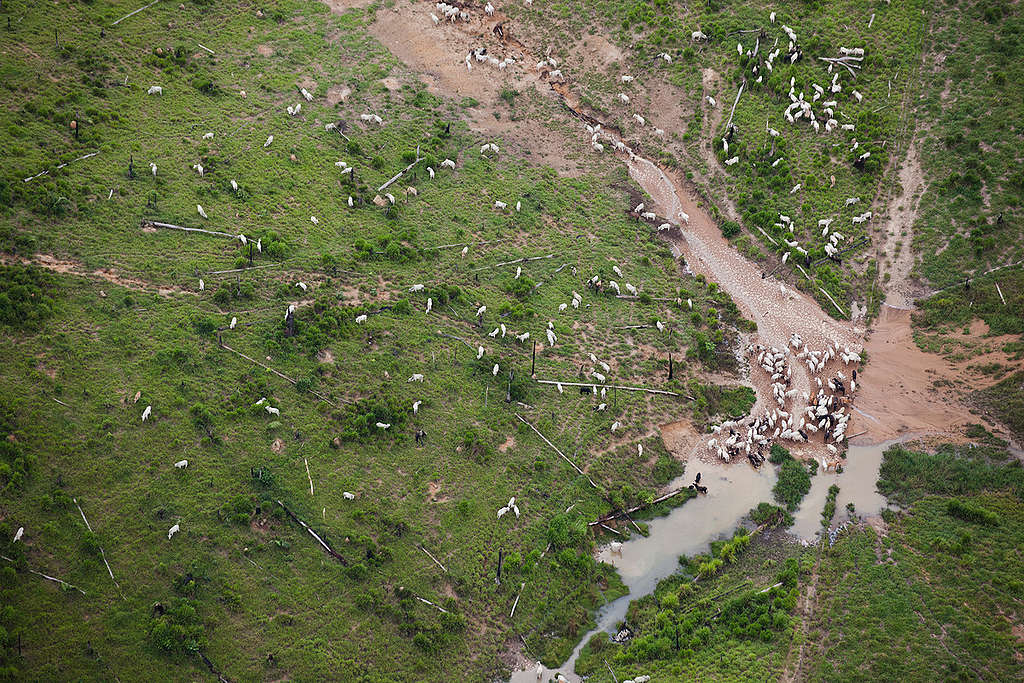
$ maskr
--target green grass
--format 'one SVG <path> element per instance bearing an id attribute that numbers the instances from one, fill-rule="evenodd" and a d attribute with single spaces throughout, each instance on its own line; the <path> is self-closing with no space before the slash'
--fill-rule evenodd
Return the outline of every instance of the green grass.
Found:
<path id="1" fill-rule="evenodd" d="M 816 617 L 811 623 L 811 680 L 848 680 L 868 677 L 886 680 L 926 679 L 1018 679 L 1024 671 L 1013 653 L 1018 648 L 1005 613 L 1013 613 L 1024 596 L 1024 586 L 1018 572 L 1023 508 L 1018 499 L 995 493 L 980 493 L 969 498 L 970 506 L 1005 520 L 998 527 L 967 522 L 947 513 L 948 499 L 929 495 L 919 500 L 881 538 L 868 529 L 844 533 L 821 563 Z"/>
<path id="2" fill-rule="evenodd" d="M 262 7 L 215 4 L 156 5 L 111 28 L 134 4 L 76 4 L 57 14 L 18 1 L 3 6 L 17 22 L 0 39 L 4 54 L 0 141 L 9 152 L 0 179 L 0 249 L 5 257 L 67 262 L 68 274 L 21 267 L 2 269 L 0 377 L 17 390 L 4 397 L 2 462 L 4 537 L 25 525 L 24 562 L 2 585 L 3 627 L 25 643 L 17 669 L 42 679 L 144 678 L 156 670 L 176 681 L 206 674 L 198 649 L 231 679 L 437 680 L 450 670 L 485 679 L 508 673 L 498 656 L 523 637 L 532 656 L 560 662 L 593 622 L 593 611 L 625 590 L 613 570 L 592 560 L 593 537 L 561 534 L 630 501 L 649 500 L 682 469 L 652 434 L 655 426 L 693 411 L 706 419 L 749 403 L 748 390 L 716 389 L 701 382 L 705 369 L 731 368 L 742 320 L 728 296 L 706 280 L 684 277 L 667 247 L 625 216 L 627 175 L 617 164 L 592 163 L 579 178 L 565 178 L 504 151 L 497 159 L 482 158 L 458 103 L 433 96 L 368 34 L 363 10 L 331 15 L 322 4 L 285 1 Z M 707 403 L 617 391 L 601 398 L 530 381 L 532 345 L 485 334 L 502 323 L 541 342 L 549 320 L 559 342 L 537 349 L 536 377 L 573 381 L 591 353 L 611 364 L 610 381 L 681 390 L 699 382 Z M 261 239 L 254 269 L 246 269 L 248 250 L 237 240 L 139 227 L 142 217 Z M 636 302 L 596 294 L 585 286 L 594 273 L 607 279 L 614 263 L 647 295 Z M 391 189 L 397 204 L 386 210 L 373 205 L 376 188 L 414 159 L 417 146 L 427 161 Z M 514 416 L 521 413 L 595 480 L 596 491 Z M 344 558 L 334 561 L 276 504 L 280 499 Z M 86 592 L 62 591 L 26 569 L 61 577 Z M 295 385 L 218 346 L 218 340 L 296 381 Z M 523 277 L 498 262 L 549 254 L 552 258 L 522 263 Z M 295 302 L 295 336 L 285 336 L 284 311 Z M 496 212 L 494 199 L 522 202 L 522 212 Z M 576 290 L 584 299 L 579 311 L 558 312 Z M 494 515 L 514 495 L 523 515 Z M 332 107 L 325 96 L 343 86 L 353 93 Z M 487 349 L 484 359 L 441 331 Z M 499 549 L 506 555 L 502 584 L 494 583 Z M 88 534 L 71 498 L 77 498 L 94 529 Z M 385 118 L 380 127 L 358 120 L 368 110 Z M 512 98 L 517 109 L 536 106 L 525 92 Z M 323 125 L 345 120 L 347 141 Z M 356 168 L 354 181 L 339 173 L 339 158 Z M 664 378 L 669 352 L 676 362 L 673 383 Z M 111 582 L 98 548 L 103 548 L 118 583 Z M 509 370 L 515 371 L 511 403 L 505 403 Z M 438 166 L 449 157 L 459 162 L 454 173 Z M 422 448 L 412 438 L 418 427 L 428 434 Z M 299 117 L 283 111 L 302 100 Z"/>
<path id="3" fill-rule="evenodd" d="M 759 680 L 778 677 L 795 630 L 794 612 L 801 584 L 811 564 L 801 562 L 793 542 L 775 531 L 753 536 L 741 528 L 732 539 L 712 544 L 712 554 L 686 559 L 683 571 L 659 583 L 655 592 L 632 603 L 626 620 L 635 635 L 625 646 L 611 643 L 606 634 L 596 634 L 585 647 L 576 669 L 594 681 L 612 681 L 604 662 L 608 661 L 619 680 L 646 673 L 664 680 Z"/>
<path id="4" fill-rule="evenodd" d="M 786 251 L 792 251 L 786 271 L 832 315 L 848 316 L 851 301 L 877 310 L 878 263 L 860 238 L 871 236 L 870 224 L 856 225 L 849 220 L 864 211 L 891 182 L 892 143 L 905 137 L 904 99 L 912 99 L 919 85 L 907 76 L 917 69 L 931 10 L 922 3 L 880 6 L 860 0 L 780 7 L 761 3 L 723 0 L 709 3 L 655 2 L 592 2 L 581 8 L 572 3 L 555 2 L 538 11 L 512 7 L 509 11 L 548 44 L 567 45 L 587 41 L 598 25 L 626 55 L 603 70 L 580 64 L 570 49 L 561 50 L 582 102 L 644 145 L 646 154 L 667 166 L 678 167 L 694 180 L 727 235 L 737 234 L 730 205 L 734 205 L 747 231 L 743 252 L 772 269 Z M 842 70 L 843 91 L 825 99 L 837 99 L 835 111 L 840 123 L 854 123 L 857 130 L 815 134 L 808 123 L 788 124 L 783 118 L 791 77 L 808 99 L 813 96 L 812 83 L 827 85 L 833 76 L 818 56 L 837 56 L 839 46 L 865 47 L 867 57 L 855 80 Z M 795 29 L 806 57 L 792 65 L 779 58 L 772 73 L 761 67 L 760 85 L 736 50 L 737 39 L 752 51 L 755 37 L 735 31 L 762 28 L 768 37 L 759 46 L 771 48 L 779 37 L 784 58 L 788 40 L 780 26 L 784 23 Z M 633 110 L 657 107 L 652 91 L 657 80 L 679 88 L 681 114 L 662 139 L 631 120 Z M 831 216 L 846 239 L 845 245 L 861 244 L 837 264 L 822 260 L 826 240 L 816 222 Z M 727 156 L 720 141 L 735 95 L 744 76 L 747 82 L 733 118 L 738 129 Z M 783 239 L 799 241 L 811 256 L 810 281 L 793 265 L 804 256 L 784 245 Z M 706 90 L 702 71 L 712 69 L 723 82 Z M 711 139 L 717 156 L 708 170 L 703 147 Z M 720 120 L 716 125 L 704 96 L 715 96 Z M 794 219 L 793 230 L 775 227 L 781 213 Z M 866 150 L 872 153 L 863 169 L 854 168 L 852 161 Z M 845 309 L 840 315 L 818 288 L 825 288 Z M 633 84 L 622 84 L 617 76 L 625 72 L 640 76 Z M 710 39 L 695 44 L 690 33 L 699 29 Z M 765 120 L 782 134 L 773 141 L 766 129 Z M 662 51 L 674 56 L 671 64 L 653 57 Z M 630 106 L 617 102 L 619 91 L 632 97 Z M 736 155 L 740 163 L 726 167 L 722 161 Z M 861 203 L 847 207 L 847 197 L 861 197 Z M 774 9 L 780 15 L 774 25 L 767 18 Z M 855 88 L 865 96 L 862 103 L 852 97 Z M 757 226 L 771 234 L 775 244 L 764 237 Z"/>
<path id="5" fill-rule="evenodd" d="M 1024 437 L 1024 371 L 1018 371 L 992 386 L 974 393 L 974 400 L 987 411 L 991 412 L 999 421 L 1006 425 L 1019 443 Z"/>
<path id="6" fill-rule="evenodd" d="M 1019 170 L 1018 143 L 1021 102 L 1004 94 L 1018 90 L 1024 83 L 1022 17 L 1018 7 L 996 0 L 977 0 L 969 2 L 938 2 L 925 43 L 925 59 L 920 77 L 919 96 L 912 104 L 912 111 L 921 121 L 928 121 L 927 132 L 922 132 L 921 159 L 926 184 L 913 230 L 913 248 L 920 256 L 913 273 L 936 288 L 960 284 L 966 274 L 974 275 L 1024 258 L 1024 243 L 1019 202 L 1024 188 L 1024 177 Z M 1010 289 L 1004 285 L 1004 293 L 1011 295 Z"/>
<path id="7" fill-rule="evenodd" d="M 946 495 L 969 495 L 985 490 L 1006 491 L 1024 501 L 1024 470 L 1019 461 L 1014 460 L 1008 464 L 1001 464 L 1001 460 L 1007 458 L 1002 448 L 981 446 L 977 447 L 946 445 L 931 453 L 913 450 L 897 444 L 885 451 L 878 481 L 878 490 L 896 503 L 906 505 L 930 493 Z"/>
<path id="8" fill-rule="evenodd" d="M 1016 654 L 1015 619 L 1024 591 L 1018 569 L 1024 517 L 1019 464 L 991 465 L 1007 458 L 1002 445 L 973 448 L 947 446 L 932 454 L 894 446 L 885 452 L 879 487 L 892 501 L 906 507 L 900 514 L 886 509 L 887 531 L 879 536 L 870 525 L 857 524 L 839 533 L 834 546 L 824 542 L 808 550 L 776 530 L 750 538 L 742 528 L 731 540 L 713 543 L 710 554 L 681 560 L 681 571 L 659 583 L 654 592 L 631 603 L 626 622 L 635 634 L 627 644 L 615 645 L 602 633 L 590 639 L 576 668 L 596 682 L 613 681 L 604 662 L 611 666 L 617 679 L 656 672 L 660 680 L 775 680 L 787 673 L 799 680 L 831 680 L 1017 679 L 1024 671 Z M 786 510 L 764 503 L 750 513 L 755 522 L 785 521 Z M 832 487 L 823 524 L 830 521 L 838 488 Z M 782 586 L 761 592 L 781 580 Z"/>

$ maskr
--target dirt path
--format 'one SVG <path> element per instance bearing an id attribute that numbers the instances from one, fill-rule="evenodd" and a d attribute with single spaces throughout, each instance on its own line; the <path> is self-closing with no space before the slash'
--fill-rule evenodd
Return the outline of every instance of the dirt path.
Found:
<path id="1" fill-rule="evenodd" d="M 546 97 L 550 92 L 547 79 L 548 71 L 535 68 L 537 58 L 517 41 L 511 38 L 511 27 L 503 40 L 494 33 L 494 28 L 507 20 L 499 10 L 489 17 L 479 7 L 469 8 L 471 21 L 443 22 L 435 26 L 429 15 L 438 12 L 432 3 L 396 5 L 393 9 L 379 9 L 369 30 L 387 49 L 399 59 L 436 95 L 449 98 L 472 98 L 480 104 L 465 111 L 471 129 L 486 135 L 503 137 L 509 151 L 555 169 L 562 175 L 579 176 L 587 147 L 581 140 L 568 140 L 543 121 L 530 117 L 519 117 L 515 120 L 499 111 L 506 107 L 500 96 L 506 89 L 521 94 L 533 90 Z M 511 56 L 516 62 L 504 69 L 473 59 L 468 70 L 465 55 L 478 48 L 486 48 L 488 55 L 501 60 Z"/>
<path id="2" fill-rule="evenodd" d="M 790 337 L 796 332 L 810 349 L 822 349 L 832 342 L 858 349 L 865 330 L 848 322 L 833 319 L 823 312 L 815 300 L 772 277 L 763 277 L 759 267 L 739 254 L 722 234 L 716 223 L 698 203 L 694 195 L 650 161 L 634 156 L 628 163 L 631 177 L 652 197 L 659 213 L 681 223 L 681 233 L 672 232 L 668 238 L 677 257 L 682 256 L 690 268 L 714 281 L 729 294 L 745 316 L 757 323 L 758 329 L 751 342 L 788 349 Z M 758 397 L 752 413 L 759 414 L 774 405 L 768 380 L 756 371 L 751 380 Z M 793 363 L 793 386 L 799 392 L 811 392 L 812 376 L 803 364 Z M 795 449 L 808 455 L 821 455 L 825 449 L 820 437 Z M 807 403 L 795 401 L 792 410 L 801 410 Z M 689 216 L 688 223 L 681 220 L 683 212 Z M 835 368 L 828 368 L 821 376 L 827 376 Z"/>
<path id="3" fill-rule="evenodd" d="M 533 88 L 545 96 L 552 93 L 549 71 L 533 66 L 538 57 L 512 36 L 516 28 L 498 11 L 492 18 L 472 8 L 470 21 L 432 25 L 430 4 L 417 4 L 379 10 L 371 31 L 438 95 L 472 97 L 485 104 L 470 114 L 471 126 L 485 133 L 511 136 L 513 154 L 517 145 L 534 151 L 533 160 L 565 171 L 579 166 L 578 153 L 591 154 L 584 133 L 577 140 L 543 121 L 510 121 L 490 116 L 504 87 Z M 772 277 L 764 277 L 758 265 L 739 255 L 704 209 L 685 178 L 670 175 L 653 163 L 632 153 L 619 153 L 618 157 L 627 163 L 630 175 L 651 197 L 654 211 L 678 224 L 682 232 L 670 231 L 668 239 L 675 254 L 684 258 L 690 268 L 717 283 L 758 327 L 749 342 L 784 349 L 795 332 L 811 350 L 820 350 L 832 343 L 860 350 L 867 331 L 855 323 L 831 319 L 812 298 Z M 886 439 L 908 431 L 956 431 L 962 426 L 966 411 L 953 392 L 939 393 L 931 385 L 948 371 L 943 360 L 919 351 L 912 342 L 908 316 L 899 316 L 886 307 L 869 347 L 870 365 L 861 376 L 849 433 L 866 430 L 870 438 Z M 913 263 L 909 233 L 924 184 L 917 145 L 912 143 L 898 176 L 900 188 L 885 229 L 885 249 L 891 267 L 886 297 L 890 304 L 902 307 L 912 302 L 915 292 L 909 278 Z M 792 400 L 791 413 L 803 410 L 802 392 L 812 393 L 813 378 L 802 363 L 792 362 L 792 386 L 799 393 Z M 504 70 L 473 60 L 472 69 L 466 69 L 465 54 L 478 47 L 487 47 L 489 56 L 514 57 L 518 63 Z M 775 406 L 768 379 L 755 369 L 749 378 L 757 393 L 756 414 Z M 825 449 L 820 436 L 792 450 L 807 456 L 820 456 Z M 572 89 L 572 73 L 556 88 L 576 110 Z M 711 126 L 718 124 L 728 103 L 721 101 L 709 115 Z M 705 89 L 711 88 L 719 77 L 707 70 L 702 79 Z M 603 44 L 595 39 L 591 62 L 603 56 Z M 840 367 L 835 361 L 818 376 L 832 377 Z M 690 438 L 692 446 L 687 456 L 694 456 L 698 438 Z M 494 27 L 504 26 L 505 37 L 496 36 Z M 616 128 L 605 126 L 606 132 L 614 135 Z M 702 151 L 712 152 L 705 141 Z"/>
<path id="4" fill-rule="evenodd" d="M 888 267 L 889 280 L 887 287 L 885 304 L 897 308 L 913 308 L 915 296 L 925 293 L 920 286 L 911 281 L 910 275 L 915 259 L 911 246 L 913 235 L 913 226 L 925 186 L 918 143 L 914 141 L 910 145 L 905 159 L 898 174 L 900 192 L 891 203 L 888 217 L 882 235 L 884 239 L 883 250 Z"/>
<path id="5" fill-rule="evenodd" d="M 808 636 L 809 626 L 817 610 L 817 588 L 821 558 L 820 549 L 806 586 L 800 597 L 797 609 L 800 620 L 800 626 L 788 653 L 784 670 L 779 679 L 785 683 L 792 683 L 808 678 L 803 673 L 805 647 L 808 643 Z M 794 659 L 792 648 L 796 641 L 800 642 Z"/>
<path id="6" fill-rule="evenodd" d="M 8 265 L 12 263 L 20 263 L 24 265 L 35 265 L 59 273 L 104 280 L 112 284 L 136 291 L 155 292 L 162 296 L 169 296 L 176 293 L 185 292 L 196 294 L 175 286 L 169 287 L 158 287 L 144 281 L 120 275 L 111 268 L 102 268 L 89 272 L 78 262 L 70 260 L 63 260 L 49 254 L 35 254 L 32 258 L 18 257 L 0 253 L 0 264 Z"/>

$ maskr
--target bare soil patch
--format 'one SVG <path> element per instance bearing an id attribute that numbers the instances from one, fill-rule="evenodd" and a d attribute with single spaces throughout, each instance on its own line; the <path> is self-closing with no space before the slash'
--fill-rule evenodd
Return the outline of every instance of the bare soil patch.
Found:
<path id="1" fill-rule="evenodd" d="M 345 101 L 347 97 L 351 94 L 351 89 L 344 86 L 336 85 L 330 87 L 327 91 L 325 99 L 329 106 L 335 106 L 340 103 Z"/>
<path id="2" fill-rule="evenodd" d="M 867 437 L 881 442 L 907 433 L 944 433 L 952 437 L 959 435 L 967 423 L 983 421 L 971 414 L 954 387 L 962 382 L 976 380 L 966 370 L 940 356 L 920 350 L 913 341 L 909 311 L 883 306 L 878 319 L 865 345 L 869 361 L 861 370 L 858 381 L 857 409 L 851 419 L 850 433 L 865 431 Z M 955 386 L 936 386 L 949 383 Z"/>
<path id="3" fill-rule="evenodd" d="M 411 5 L 401 4 L 389 10 L 380 9 L 369 31 L 424 82 L 431 93 L 448 98 L 472 98 L 480 104 L 466 111 L 470 128 L 484 135 L 502 137 L 510 152 L 553 167 L 562 175 L 574 176 L 580 174 L 579 163 L 575 158 L 585 150 L 581 140 L 569 140 L 545 124 L 542 118 L 534 116 L 512 118 L 510 109 L 499 98 L 505 88 L 521 93 L 520 98 L 527 97 L 527 91 L 534 92 L 545 98 L 554 97 L 545 77 L 547 71 L 536 71 L 536 60 L 524 46 L 514 41 L 502 42 L 491 30 L 504 19 L 497 12 L 494 18 L 475 12 L 471 22 L 443 22 L 435 26 L 429 16 L 434 6 L 427 4 Z M 467 69 L 465 56 L 477 47 L 486 47 L 489 55 L 500 58 L 512 56 L 517 62 L 505 70 L 473 60 L 471 69 Z"/>

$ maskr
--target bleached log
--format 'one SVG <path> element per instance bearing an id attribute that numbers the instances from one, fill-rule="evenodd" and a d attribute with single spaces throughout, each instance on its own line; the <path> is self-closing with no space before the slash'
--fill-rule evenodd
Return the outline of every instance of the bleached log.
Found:
<path id="1" fill-rule="evenodd" d="M 297 384 L 297 381 L 262 363 L 222 343 L 219 345 L 224 349 L 236 354 L 295 385 Z M 338 407 L 336 403 L 315 391 L 309 390 L 309 392 L 316 397 L 334 407 Z M 341 403 L 348 403 L 350 402 L 341 398 Z"/>
<path id="2" fill-rule="evenodd" d="M 683 487 L 661 496 L 655 499 L 649 504 L 641 504 L 624 511 L 619 511 L 605 516 L 595 521 L 587 523 L 591 527 L 599 525 L 607 529 L 604 523 L 654 505 L 669 499 L 684 491 L 688 487 Z"/>
<path id="3" fill-rule="evenodd" d="M 400 178 L 405 173 L 418 163 L 424 159 L 422 157 L 417 156 L 417 159 L 382 185 L 377 190 L 378 193 L 384 190 Z"/>
<path id="4" fill-rule="evenodd" d="M 83 595 L 87 594 L 81 589 L 61 579 L 47 575 L 43 573 L 30 569 L 28 569 L 29 572 L 43 578 L 57 583 L 70 589 L 76 590 Z M 14 560 L 4 555 L 0 555 L 0 558 L 13 564 Z"/>
<path id="5" fill-rule="evenodd" d="M 730 113 L 730 115 L 725 129 L 727 132 L 731 125 L 736 107 L 745 86 L 745 79 L 744 79 L 739 89 Z"/>
<path id="6" fill-rule="evenodd" d="M 295 515 L 288 507 L 284 505 L 282 501 L 276 500 L 277 504 L 287 513 L 290 518 L 301 526 L 323 547 L 325 551 L 340 562 L 343 566 L 348 566 L 349 562 L 332 548 L 302 520 Z"/>
<path id="7" fill-rule="evenodd" d="M 421 545 L 417 546 L 444 571 L 448 573 L 447 568 L 441 563 L 428 551 Z"/>
<path id="8" fill-rule="evenodd" d="M 119 587 L 116 580 L 113 575 L 112 570 L 105 556 L 105 553 L 101 545 L 100 547 L 101 557 L 108 571 L 111 580 L 114 581 L 115 585 Z M 91 525 L 89 523 L 83 511 L 76 498 L 72 498 L 82 517 L 86 527 L 89 532 L 92 533 Z"/>
<path id="9" fill-rule="evenodd" d="M 547 255 L 531 257 L 527 257 L 499 263 L 475 269 L 474 272 L 501 267 L 513 264 L 554 258 L 555 254 L 547 254 Z"/>
<path id="10" fill-rule="evenodd" d="M 151 227 L 171 229 L 189 232 L 195 232 L 234 239 L 236 239 L 236 235 L 218 231 L 212 231 L 203 229 L 186 227 L 143 219 L 140 225 L 141 228 Z"/>
<path id="11" fill-rule="evenodd" d="M 601 384 L 602 387 L 620 389 L 627 391 L 635 391 L 686 398 L 690 400 L 696 400 L 692 397 L 686 395 L 670 391 L 620 385 L 605 384 Z M 585 387 L 594 386 L 595 382 L 586 383 L 548 380 L 539 380 L 538 378 L 537 382 L 542 384 L 570 386 Z"/>
<path id="12" fill-rule="evenodd" d="M 159 0 L 154 0 L 154 1 L 140 8 L 135 10 L 115 21 L 110 26 L 115 26 L 125 19 L 126 19 L 142 11 L 151 7 L 159 2 Z"/>

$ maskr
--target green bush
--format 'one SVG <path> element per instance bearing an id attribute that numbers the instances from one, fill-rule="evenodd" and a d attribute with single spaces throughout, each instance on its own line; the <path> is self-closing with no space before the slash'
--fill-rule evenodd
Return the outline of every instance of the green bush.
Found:
<path id="1" fill-rule="evenodd" d="M 1000 522 L 999 515 L 972 504 L 954 498 L 947 503 L 947 513 L 952 516 L 965 521 L 991 526 L 998 526 Z"/>
<path id="2" fill-rule="evenodd" d="M 54 303 L 53 294 L 56 288 L 56 283 L 53 277 L 40 268 L 33 266 L 13 265 L 15 266 L 0 266 L 0 325 L 22 330 L 38 328 L 41 323 L 52 315 Z"/>
<path id="3" fill-rule="evenodd" d="M 192 653 L 201 650 L 206 644 L 205 631 L 197 610 L 197 603 L 190 599 L 174 598 L 160 615 L 158 607 L 154 609 L 155 614 L 150 620 L 148 631 L 149 642 L 160 650 L 169 653 Z"/>
<path id="4" fill-rule="evenodd" d="M 776 500 L 785 505 L 789 511 L 795 511 L 804 497 L 809 492 L 811 484 L 809 471 L 806 466 L 792 458 L 784 460 L 780 468 L 778 479 L 773 490 L 773 494 Z"/>

